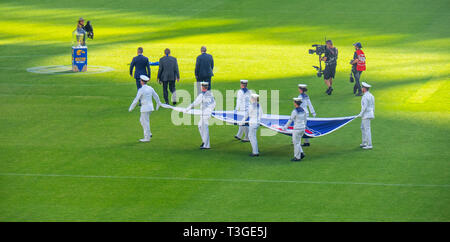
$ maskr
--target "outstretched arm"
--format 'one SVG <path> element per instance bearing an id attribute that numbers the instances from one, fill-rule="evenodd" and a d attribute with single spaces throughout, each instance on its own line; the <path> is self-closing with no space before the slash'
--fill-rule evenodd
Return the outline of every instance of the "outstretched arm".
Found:
<path id="1" fill-rule="evenodd" d="M 139 89 L 139 91 L 138 91 L 136 96 L 129 108 L 129 112 L 131 112 L 135 107 L 140 99 L 142 95 L 142 91 L 141 90 L 143 89 Z"/>
<path id="2" fill-rule="evenodd" d="M 156 110 L 158 110 L 160 105 L 161 104 L 160 99 L 157 93 L 155 93 L 157 92 L 153 90 L 153 91 L 152 95 L 156 102 Z"/>
<path id="3" fill-rule="evenodd" d="M 196 106 L 200 104 L 202 99 L 202 95 L 198 95 L 194 101 L 194 102 L 189 105 L 186 109 L 186 111 L 192 110 L 191 109 L 195 106 Z"/>
<path id="4" fill-rule="evenodd" d="M 288 129 L 288 128 L 293 121 L 295 117 L 295 111 L 296 110 L 292 111 L 291 115 L 287 123 L 285 124 L 284 129 Z"/>

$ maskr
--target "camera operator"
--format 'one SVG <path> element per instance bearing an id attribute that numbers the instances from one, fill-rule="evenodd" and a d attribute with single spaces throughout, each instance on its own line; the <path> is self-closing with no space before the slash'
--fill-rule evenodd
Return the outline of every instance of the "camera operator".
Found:
<path id="1" fill-rule="evenodd" d="M 324 81 L 328 88 L 325 92 L 330 96 L 333 90 L 332 85 L 332 81 L 335 76 L 336 68 L 337 64 L 338 52 L 337 48 L 334 47 L 332 41 L 327 39 L 326 43 L 327 49 L 326 47 L 325 56 L 321 58 L 323 59 L 321 60 L 325 62 L 326 66 L 324 70 Z"/>
<path id="2" fill-rule="evenodd" d="M 366 60 L 364 52 L 361 50 L 362 46 L 360 42 L 356 42 L 358 43 L 353 44 L 355 48 L 353 59 L 350 64 L 352 64 L 352 72 L 354 76 L 355 80 L 355 84 L 353 90 L 354 95 L 355 94 L 357 90 L 359 92 L 355 95 L 358 96 L 362 96 L 362 92 L 360 82 L 360 78 L 362 74 L 362 72 L 366 70 L 366 64 L 365 60 Z"/>

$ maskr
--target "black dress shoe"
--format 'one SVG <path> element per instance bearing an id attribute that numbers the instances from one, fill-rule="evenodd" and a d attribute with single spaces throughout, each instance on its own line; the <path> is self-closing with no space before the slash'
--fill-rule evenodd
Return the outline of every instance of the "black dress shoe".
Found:
<path id="1" fill-rule="evenodd" d="M 173 102 L 174 107 L 177 103 L 178 102 Z"/>
<path id="2" fill-rule="evenodd" d="M 363 96 L 363 94 L 362 93 L 358 93 L 354 96 Z"/>
<path id="3" fill-rule="evenodd" d="M 204 145 L 204 143 L 201 143 L 200 147 L 201 149 Z"/>
<path id="4" fill-rule="evenodd" d="M 302 160 L 294 157 L 294 158 L 290 160 L 293 162 L 298 162 Z"/>
<path id="5" fill-rule="evenodd" d="M 204 147 L 200 147 L 200 149 L 204 150 L 205 149 L 209 149 L 211 148 Z"/>
<path id="6" fill-rule="evenodd" d="M 241 140 L 241 142 L 251 142 L 248 140 Z"/>
<path id="7" fill-rule="evenodd" d="M 235 139 L 240 140 L 242 139 L 237 136 L 234 136 Z"/>
<path id="8" fill-rule="evenodd" d="M 251 157 L 255 157 L 259 156 L 259 154 L 255 154 L 251 153 L 250 155 Z"/>
<path id="9" fill-rule="evenodd" d="M 301 158 L 302 160 L 305 156 L 305 154 L 303 153 L 301 153 Z"/>
<path id="10" fill-rule="evenodd" d="M 305 143 L 300 146 L 306 147 L 309 147 L 310 145 L 310 143 Z"/>
<path id="11" fill-rule="evenodd" d="M 333 90 L 333 88 L 331 86 L 328 93 L 328 95 L 331 95 Z"/>

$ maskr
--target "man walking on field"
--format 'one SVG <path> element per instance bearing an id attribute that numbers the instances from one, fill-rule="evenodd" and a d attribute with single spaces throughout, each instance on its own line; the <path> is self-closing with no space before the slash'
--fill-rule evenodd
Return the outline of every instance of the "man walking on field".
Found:
<path id="1" fill-rule="evenodd" d="M 147 85 L 149 78 L 144 75 L 140 75 L 141 88 L 139 88 L 136 96 L 129 108 L 129 113 L 133 110 L 140 100 L 141 105 L 140 112 L 141 110 L 140 122 L 143 128 L 144 134 L 144 138 L 139 140 L 141 142 L 149 142 L 152 136 L 150 128 L 150 115 L 153 110 L 154 112 L 152 97 L 156 100 L 156 110 L 158 110 L 161 103 L 159 97 L 152 87 Z"/>

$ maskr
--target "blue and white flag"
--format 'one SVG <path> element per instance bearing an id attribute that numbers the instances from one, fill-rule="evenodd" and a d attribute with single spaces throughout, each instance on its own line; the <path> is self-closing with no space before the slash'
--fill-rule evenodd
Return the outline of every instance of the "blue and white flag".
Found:
<path id="1" fill-rule="evenodd" d="M 329 134 L 339 129 L 358 117 L 356 116 L 339 117 L 333 118 L 307 118 L 307 123 L 305 131 L 305 136 L 310 138 L 319 137 Z M 263 114 L 260 125 L 267 128 L 280 133 L 287 135 L 292 135 L 293 131 L 293 123 L 287 128 L 289 129 L 284 129 L 284 125 L 288 122 L 290 116 L 286 115 L 281 115 Z M 243 119 L 244 115 L 244 111 L 212 111 L 212 117 L 223 121 L 228 123 L 237 125 Z M 175 107 L 165 104 L 160 105 L 165 108 L 170 108 L 176 111 L 196 115 L 201 115 L 201 110 L 192 109 L 188 112 L 183 108 Z"/>

